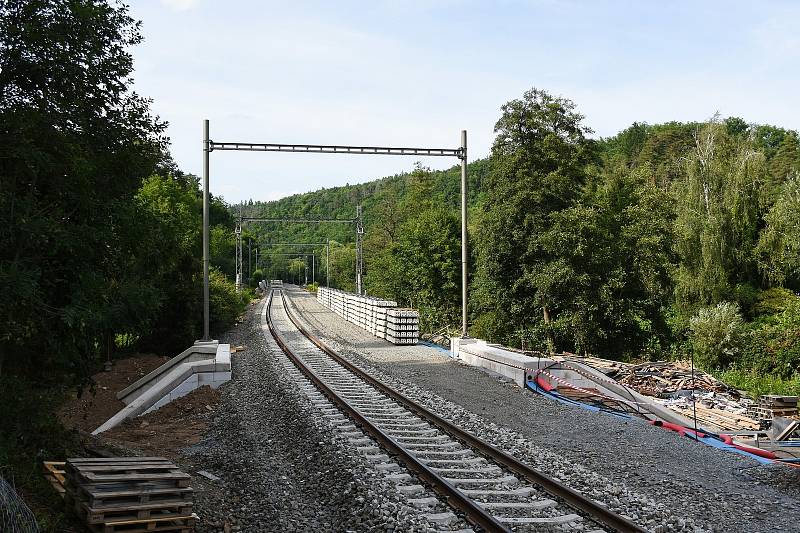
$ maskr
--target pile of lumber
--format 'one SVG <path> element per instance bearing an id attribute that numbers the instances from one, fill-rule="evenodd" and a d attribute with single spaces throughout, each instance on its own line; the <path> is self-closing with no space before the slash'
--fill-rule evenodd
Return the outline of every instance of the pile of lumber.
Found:
<path id="1" fill-rule="evenodd" d="M 189 485 L 191 479 L 189 475 L 180 471 L 172 462 L 160 457 L 122 457 L 118 458 L 84 458 L 68 459 L 65 464 L 65 502 L 87 525 L 91 531 L 98 533 L 126 533 L 150 531 L 188 533 L 193 530 L 196 517 L 192 512 L 193 500 L 193 490 Z"/>
<path id="2" fill-rule="evenodd" d="M 317 299 L 321 304 L 330 309 L 346 320 L 364 329 L 375 336 L 386 340 L 397 345 L 412 345 L 417 343 L 419 339 L 419 314 L 416 310 L 399 308 L 394 301 L 354 294 L 330 288 L 320 287 L 317 292 Z"/>
<path id="3" fill-rule="evenodd" d="M 691 369 L 678 362 L 668 362 L 648 362 L 636 365 L 630 365 L 620 370 L 616 377 L 617 381 L 633 388 L 643 394 L 656 397 L 663 397 L 680 390 L 699 390 L 707 392 L 714 392 L 737 393 L 731 387 L 700 370 L 695 369 L 693 378 Z"/>
<path id="4" fill-rule="evenodd" d="M 633 365 L 623 362 L 600 358 L 592 356 L 578 356 L 574 354 L 566 352 L 556 355 L 567 360 L 575 360 L 579 362 L 590 366 L 612 378 L 616 378 L 623 372 Z"/>

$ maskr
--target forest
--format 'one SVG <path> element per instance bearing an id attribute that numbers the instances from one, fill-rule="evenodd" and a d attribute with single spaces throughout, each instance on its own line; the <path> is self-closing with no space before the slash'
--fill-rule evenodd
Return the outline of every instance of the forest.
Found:
<path id="1" fill-rule="evenodd" d="M 107 360 L 137 352 L 176 355 L 200 337 L 202 304 L 201 221 L 202 198 L 196 177 L 182 173 L 170 157 L 165 122 L 152 114 L 149 101 L 131 90 L 133 63 L 129 48 L 141 41 L 140 25 L 122 5 L 96 2 L 18 1 L 0 3 L 0 293 L 0 404 L 0 473 L 8 468 L 18 484 L 41 479 L 37 453 L 60 453 L 76 443 L 76 436 L 63 430 L 54 414 L 66 396 L 77 388 L 92 391 L 91 377 Z M 250 293 L 237 294 L 232 282 L 235 219 L 221 199 L 213 198 L 211 214 L 212 236 L 211 315 L 214 332 L 227 329 L 245 309 Z"/>
<path id="2" fill-rule="evenodd" d="M 800 392 L 800 179 L 800 149 L 797 131 L 714 115 L 704 122 L 652 124 L 636 123 L 611 138 L 596 138 L 574 102 L 536 88 L 505 104 L 495 127 L 495 139 L 490 156 L 469 163 L 471 264 L 469 310 L 472 336 L 527 349 L 588 354 L 622 360 L 694 357 L 697 364 L 752 392 Z M 417 165 L 411 172 L 365 183 L 321 190 L 265 203 L 251 201 L 231 208 L 234 213 L 264 217 L 353 218 L 356 205 L 363 205 L 366 230 L 364 243 L 365 289 L 368 294 L 394 299 L 420 310 L 424 331 L 457 333 L 460 316 L 460 273 L 459 167 L 435 172 Z M 253 246 L 268 242 L 335 242 L 331 256 L 331 286 L 354 290 L 354 228 L 293 224 L 274 226 L 254 224 L 246 228 L 245 239 Z M 265 257 L 255 275 L 298 273 L 304 262 Z"/>

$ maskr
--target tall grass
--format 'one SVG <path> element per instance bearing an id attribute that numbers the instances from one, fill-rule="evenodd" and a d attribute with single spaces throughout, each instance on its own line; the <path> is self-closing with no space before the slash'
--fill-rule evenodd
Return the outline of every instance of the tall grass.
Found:
<path id="1" fill-rule="evenodd" d="M 762 395 L 771 394 L 800 396 L 800 374 L 796 374 L 789 378 L 784 378 L 773 375 L 760 373 L 753 370 L 733 368 L 728 370 L 712 372 L 716 377 L 734 388 L 747 392 L 751 397 L 756 398 Z"/>

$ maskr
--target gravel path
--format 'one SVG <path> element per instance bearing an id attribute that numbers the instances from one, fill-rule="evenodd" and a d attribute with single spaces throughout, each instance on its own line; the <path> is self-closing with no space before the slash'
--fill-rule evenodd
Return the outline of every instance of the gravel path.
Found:
<path id="1" fill-rule="evenodd" d="M 197 469 L 203 468 L 222 479 L 214 482 L 194 481 L 198 488 L 195 507 L 202 520 L 196 531 L 284 532 L 289 531 L 430 531 L 428 522 L 419 521 L 418 512 L 408 507 L 393 484 L 332 429 L 293 380 L 280 360 L 284 356 L 272 339 L 266 340 L 259 320 L 260 304 L 251 307 L 244 323 L 225 335 L 220 341 L 247 346 L 246 350 L 233 355 L 233 380 L 226 384 L 209 431 L 199 444 L 185 450 L 187 462 Z"/>
<path id="2" fill-rule="evenodd" d="M 312 295 L 298 290 L 290 290 L 291 301 L 311 330 L 332 347 L 366 369 L 378 369 L 386 381 L 412 395 L 444 416 L 457 420 L 465 427 L 578 489 L 586 492 L 655 531 L 691 531 L 800 532 L 800 470 L 782 466 L 763 466 L 734 454 L 724 453 L 638 421 L 626 421 L 559 404 L 518 387 L 478 369 L 458 363 L 439 350 L 423 346 L 398 347 L 376 338 L 342 319 L 319 304 Z"/>

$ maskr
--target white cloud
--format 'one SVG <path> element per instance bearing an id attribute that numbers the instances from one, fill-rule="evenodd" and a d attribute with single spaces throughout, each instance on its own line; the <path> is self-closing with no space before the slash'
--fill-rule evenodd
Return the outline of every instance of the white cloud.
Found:
<path id="1" fill-rule="evenodd" d="M 197 6 L 198 0 L 161 0 L 161 3 L 167 7 L 175 11 L 184 11 L 189 10 Z"/>

